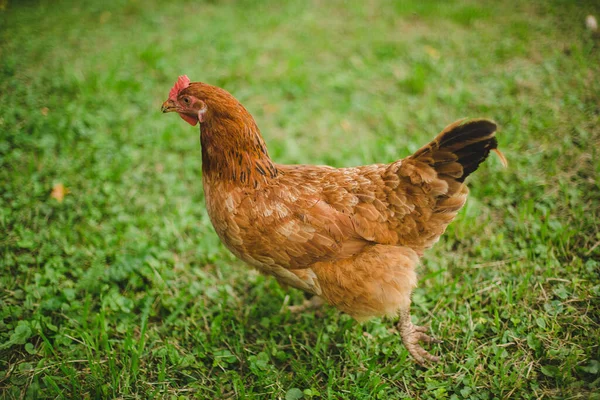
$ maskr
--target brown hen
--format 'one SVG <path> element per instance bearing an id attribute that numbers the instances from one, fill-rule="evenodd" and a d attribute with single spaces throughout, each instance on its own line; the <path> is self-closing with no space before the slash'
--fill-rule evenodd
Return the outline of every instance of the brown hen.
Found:
<path id="1" fill-rule="evenodd" d="M 447 127 L 431 142 L 409 157 L 390 163 L 348 168 L 305 165 L 281 165 L 273 162 L 253 117 L 232 95 L 223 89 L 199 82 L 190 83 L 188 76 L 181 76 L 161 108 L 163 112 L 176 112 L 190 124 L 201 123 L 203 185 L 208 213 L 220 239 L 235 255 L 260 271 L 273 276 L 280 282 L 312 294 L 359 320 L 377 316 L 399 317 L 398 328 L 405 346 L 418 363 L 440 360 L 421 347 L 420 342 L 436 342 L 426 333 L 426 328 L 413 325 L 410 318 L 411 293 L 417 282 L 415 269 L 423 253 L 437 241 L 466 201 L 468 190 L 463 182 L 497 146 L 494 122 L 485 119 L 459 121 Z"/>

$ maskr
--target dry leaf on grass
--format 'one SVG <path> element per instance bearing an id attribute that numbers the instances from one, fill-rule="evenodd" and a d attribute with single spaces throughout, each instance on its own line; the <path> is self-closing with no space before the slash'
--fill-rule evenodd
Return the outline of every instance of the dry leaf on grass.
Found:
<path id="1" fill-rule="evenodd" d="M 59 183 L 54 185 L 52 191 L 50 195 L 50 197 L 55 199 L 60 203 L 62 203 L 66 194 L 70 192 L 69 191 L 62 183 Z"/>

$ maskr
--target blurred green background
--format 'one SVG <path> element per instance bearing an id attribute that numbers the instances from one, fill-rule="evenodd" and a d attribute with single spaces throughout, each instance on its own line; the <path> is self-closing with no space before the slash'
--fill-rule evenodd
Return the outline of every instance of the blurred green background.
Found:
<path id="1" fill-rule="evenodd" d="M 600 17 L 600 5 L 594 1 L 283 1 L 4 1 L 0 5 L 0 397 L 8 399 L 37 398 L 129 399 L 170 398 L 492 399 L 511 398 L 600 398 L 600 222 L 600 73 L 599 36 L 585 27 L 585 15 Z M 294 316 L 284 305 L 302 303 L 303 297 L 248 269 L 221 246 L 204 211 L 198 131 L 173 115 L 162 115 L 159 107 L 180 74 L 228 89 L 253 113 L 274 157 L 280 163 L 308 163 L 344 166 L 390 161 L 409 155 L 454 120 L 464 117 L 487 117 L 498 121 L 500 146 L 511 164 L 505 170 L 493 156 L 470 179 L 471 195 L 467 205 L 439 243 L 424 258 L 412 316 L 446 342 L 430 349 L 444 360 L 428 370 L 415 366 L 388 320 L 360 324 L 330 308 Z"/>

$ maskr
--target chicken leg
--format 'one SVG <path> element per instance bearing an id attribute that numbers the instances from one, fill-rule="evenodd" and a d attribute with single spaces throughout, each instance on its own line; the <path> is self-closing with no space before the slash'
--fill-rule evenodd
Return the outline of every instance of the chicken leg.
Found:
<path id="1" fill-rule="evenodd" d="M 431 354 L 421 346 L 420 342 L 431 343 L 442 343 L 442 341 L 435 339 L 425 333 L 428 331 L 428 327 L 414 325 L 411 321 L 409 309 L 405 309 L 400 311 L 400 319 L 397 326 L 404 345 L 412 356 L 420 365 L 425 366 L 429 362 L 438 362 L 440 358 Z"/>

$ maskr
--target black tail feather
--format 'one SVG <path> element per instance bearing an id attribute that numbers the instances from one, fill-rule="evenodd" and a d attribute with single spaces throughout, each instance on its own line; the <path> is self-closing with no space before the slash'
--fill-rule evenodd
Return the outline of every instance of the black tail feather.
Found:
<path id="1" fill-rule="evenodd" d="M 493 121 L 482 119 L 474 120 L 460 120 L 448 126 L 431 142 L 414 153 L 411 158 L 418 159 L 440 169 L 441 173 L 448 168 L 440 168 L 445 164 L 457 162 L 462 166 L 462 174 L 453 176 L 457 181 L 462 182 L 487 158 L 491 150 L 495 150 L 499 155 L 504 165 L 507 161 L 497 149 L 498 145 L 495 135 L 497 126 Z"/>

